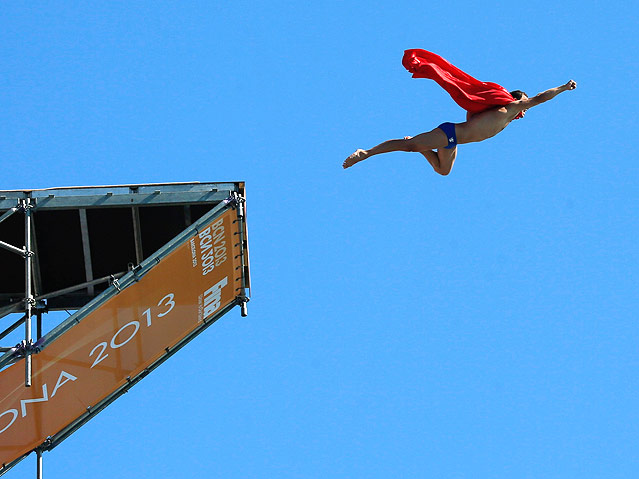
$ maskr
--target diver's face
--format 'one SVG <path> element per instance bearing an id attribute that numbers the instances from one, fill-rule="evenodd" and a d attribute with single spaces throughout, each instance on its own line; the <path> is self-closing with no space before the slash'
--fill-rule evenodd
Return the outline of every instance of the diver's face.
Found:
<path id="1" fill-rule="evenodd" d="M 527 100 L 528 98 L 529 97 L 525 94 L 522 94 L 521 100 Z M 521 114 L 523 118 L 525 115 L 527 110 L 522 110 Z"/>

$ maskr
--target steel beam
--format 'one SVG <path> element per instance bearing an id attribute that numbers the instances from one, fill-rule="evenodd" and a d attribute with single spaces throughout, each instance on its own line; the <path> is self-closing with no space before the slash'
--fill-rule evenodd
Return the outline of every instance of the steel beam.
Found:
<path id="1" fill-rule="evenodd" d="M 162 205 L 173 205 L 199 203 L 213 203 L 223 201 L 228 198 L 232 190 L 189 192 L 171 193 L 159 190 L 149 193 L 120 194 L 116 195 L 110 192 L 95 196 L 49 196 L 38 198 L 37 209 L 64 209 L 84 207 L 112 207 L 137 205 L 141 206 Z"/>
<path id="2" fill-rule="evenodd" d="M 113 275 L 106 276 L 97 279 L 76 285 L 52 292 L 41 295 L 34 298 L 36 300 L 42 300 L 49 299 L 86 288 L 90 288 L 98 284 L 107 282 L 112 279 L 118 279 L 127 273 L 121 272 Z"/>
<path id="3" fill-rule="evenodd" d="M 86 281 L 91 282 L 94 280 L 92 268 L 91 250 L 90 245 L 86 208 L 79 208 L 79 213 L 81 229 L 82 242 L 85 272 Z M 88 294 L 93 297 L 94 294 L 94 288 L 91 284 L 88 288 Z"/>
<path id="4" fill-rule="evenodd" d="M 0 308 L 0 318 L 1 318 L 17 311 L 21 309 L 22 307 L 22 302 L 16 302 L 15 304 L 11 304 Z"/>
<path id="5" fill-rule="evenodd" d="M 2 241 L 0 241 L 0 247 L 1 247 L 17 254 L 24 256 L 25 252 L 24 250 L 9 244 Z"/>
<path id="6" fill-rule="evenodd" d="M 139 209 L 138 207 L 134 206 L 132 209 L 132 216 L 134 236 L 134 240 L 136 256 L 136 264 L 140 264 L 143 260 L 142 236 Z"/>
<path id="7" fill-rule="evenodd" d="M 31 325 L 32 308 L 35 302 L 32 293 L 32 258 L 33 254 L 31 248 L 31 210 L 32 206 L 29 197 L 23 201 L 23 205 L 25 216 L 25 246 L 24 250 L 25 258 L 25 341 L 26 345 L 25 352 L 25 387 L 31 387 L 32 371 L 32 363 L 31 350 L 32 336 Z"/>
<path id="8" fill-rule="evenodd" d="M 185 226 L 188 227 L 192 224 L 192 219 L 190 206 L 189 205 L 185 205 L 184 208 L 184 214 L 185 222 Z"/>
<path id="9" fill-rule="evenodd" d="M 20 209 L 16 207 L 12 207 L 0 217 L 0 224 L 17 211 Z"/>
<path id="10" fill-rule="evenodd" d="M 37 462 L 37 479 L 42 479 L 43 475 L 43 465 L 42 454 L 42 450 L 38 448 L 37 450 L 36 448 Z"/>
<path id="11" fill-rule="evenodd" d="M 23 323 L 25 318 L 24 317 L 24 316 L 19 319 L 19 320 L 15 321 L 12 325 L 7 328 L 1 333 L 0 334 L 0 340 L 3 339 L 16 329 Z"/>
<path id="12" fill-rule="evenodd" d="M 32 261 L 32 265 L 33 295 L 36 296 L 42 291 L 42 285 L 40 265 L 36 235 L 35 213 L 33 211 L 30 216 L 31 226 L 31 248 L 33 255 Z"/>

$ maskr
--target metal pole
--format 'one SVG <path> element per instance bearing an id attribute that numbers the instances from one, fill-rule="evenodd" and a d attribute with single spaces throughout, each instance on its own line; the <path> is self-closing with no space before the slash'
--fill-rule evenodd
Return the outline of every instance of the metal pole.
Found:
<path id="1" fill-rule="evenodd" d="M 0 223 L 7 219 L 9 217 L 17 211 L 20 209 L 16 207 L 12 207 L 0 217 Z"/>
<path id="2" fill-rule="evenodd" d="M 38 309 L 36 311 L 37 324 L 36 322 L 36 339 L 38 340 L 42 338 L 42 310 Z"/>
<path id="3" fill-rule="evenodd" d="M 246 272 L 245 255 L 244 251 L 246 238 L 244 234 L 245 224 L 245 211 L 244 206 L 245 198 L 236 193 L 239 227 L 240 244 L 241 252 L 242 282 L 240 294 L 242 298 L 241 307 L 241 316 L 244 317 L 248 316 L 247 304 L 248 300 L 246 296 L 246 284 L 247 280 L 245 276 Z"/>
<path id="4" fill-rule="evenodd" d="M 4 339 L 4 338 L 20 326 L 24 320 L 24 317 L 22 317 L 2 332 L 0 334 L 0 340 Z"/>
<path id="5" fill-rule="evenodd" d="M 25 215 L 25 290 L 25 339 L 26 343 L 25 354 L 25 386 L 30 388 L 32 376 L 32 361 L 30 348 L 32 340 L 31 318 L 32 314 L 32 308 L 34 300 L 32 294 L 32 263 L 31 240 L 31 208 L 30 199 L 26 198 L 23 203 Z"/>
<path id="6" fill-rule="evenodd" d="M 15 253 L 23 256 L 25 251 L 21 249 L 9 244 L 2 241 L 0 241 L 0 247 L 6 249 Z"/>
<path id="7" fill-rule="evenodd" d="M 45 299 L 49 299 L 63 295 L 89 287 L 103 283 L 107 282 L 113 278 L 118 279 L 124 276 L 127 272 L 122 272 L 107 276 L 87 282 L 59 290 L 53 292 L 40 295 L 34 298 L 37 302 Z"/>
<path id="8" fill-rule="evenodd" d="M 37 479 L 42 479 L 43 475 L 43 469 L 42 452 L 40 449 L 36 449 L 37 459 Z"/>

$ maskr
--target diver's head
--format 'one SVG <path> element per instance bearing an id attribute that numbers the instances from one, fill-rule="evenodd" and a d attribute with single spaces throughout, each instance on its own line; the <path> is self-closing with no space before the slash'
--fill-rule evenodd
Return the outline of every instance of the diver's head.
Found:
<path id="1" fill-rule="evenodd" d="M 526 99 L 528 99 L 528 98 L 527 94 L 523 91 L 519 90 L 514 90 L 509 93 L 517 100 Z"/>

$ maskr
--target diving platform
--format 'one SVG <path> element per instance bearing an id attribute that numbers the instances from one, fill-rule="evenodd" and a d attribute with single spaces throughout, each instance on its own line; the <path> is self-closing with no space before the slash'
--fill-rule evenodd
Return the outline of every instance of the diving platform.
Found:
<path id="1" fill-rule="evenodd" d="M 51 450 L 225 314 L 238 306 L 245 317 L 250 293 L 250 278 L 245 183 L 199 183 L 195 182 L 0 191 L 0 427 L 0 477 L 30 453 L 36 451 L 38 474 L 41 478 L 42 452 Z M 76 311 L 44 333 L 42 326 L 43 314 L 57 310 Z M 2 344 L 17 333 L 23 327 L 25 337 L 17 344 Z"/>

